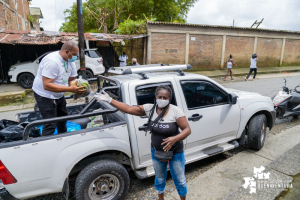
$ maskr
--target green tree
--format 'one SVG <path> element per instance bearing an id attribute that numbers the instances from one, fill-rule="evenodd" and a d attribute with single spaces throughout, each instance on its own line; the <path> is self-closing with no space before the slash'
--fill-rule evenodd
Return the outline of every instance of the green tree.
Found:
<path id="1" fill-rule="evenodd" d="M 185 23 L 187 14 L 189 10 L 197 0 L 123 0 L 89 0 L 85 3 L 83 3 L 84 28 L 85 32 L 104 32 L 113 33 L 118 28 L 120 34 L 119 24 L 123 22 L 123 27 L 121 27 L 124 31 L 124 24 L 127 27 L 134 27 L 138 30 L 142 30 L 140 25 L 145 18 L 154 18 L 158 21 L 177 22 Z M 64 11 L 66 16 L 65 21 L 59 31 L 70 32 L 77 32 L 77 5 L 74 3 L 71 8 Z M 133 21 L 139 21 L 136 23 Z"/>

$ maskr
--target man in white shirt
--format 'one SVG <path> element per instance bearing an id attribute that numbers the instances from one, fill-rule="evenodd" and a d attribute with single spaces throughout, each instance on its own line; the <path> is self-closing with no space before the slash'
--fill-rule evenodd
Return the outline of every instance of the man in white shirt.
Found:
<path id="1" fill-rule="evenodd" d="M 53 52 L 44 57 L 39 65 L 37 75 L 34 80 L 33 87 L 32 87 L 37 104 L 38 107 L 43 119 L 47 119 L 52 118 L 69 115 L 68 114 L 66 106 L 66 101 L 64 97 L 65 92 L 80 93 L 78 94 L 85 92 L 84 87 L 77 87 L 77 84 L 70 84 L 78 75 L 74 61 L 78 58 L 77 57 L 79 50 L 78 45 L 71 41 L 67 41 L 69 42 L 64 43 L 60 51 Z M 53 135 L 56 127 L 59 134 L 60 133 L 67 132 L 66 121 L 62 122 L 46 124 L 43 127 L 42 136 Z"/>
<path id="2" fill-rule="evenodd" d="M 128 58 L 125 51 L 124 53 L 123 51 L 123 56 L 122 54 L 119 58 L 120 63 L 120 67 L 123 67 L 127 65 L 127 62 Z"/>

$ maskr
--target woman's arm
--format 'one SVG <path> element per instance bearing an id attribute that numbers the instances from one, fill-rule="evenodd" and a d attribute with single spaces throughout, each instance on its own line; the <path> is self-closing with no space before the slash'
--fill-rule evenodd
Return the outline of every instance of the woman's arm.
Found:
<path id="1" fill-rule="evenodd" d="M 138 116 L 145 116 L 146 114 L 143 106 L 131 106 L 125 103 L 120 102 L 116 100 L 112 99 L 113 100 L 109 103 L 113 106 L 119 110 L 126 113 Z"/>
<path id="2" fill-rule="evenodd" d="M 188 122 L 186 117 L 185 116 L 178 118 L 176 121 L 177 125 L 179 126 L 182 131 L 182 132 L 175 136 L 166 138 L 167 139 L 163 139 L 164 142 L 160 145 L 166 145 L 163 148 L 164 151 L 169 151 L 173 145 L 177 142 L 184 140 L 185 138 L 191 134 L 191 129 Z"/>
<path id="3" fill-rule="evenodd" d="M 127 104 L 123 103 L 113 99 L 104 91 L 103 90 L 103 94 L 97 93 L 96 95 L 95 93 L 95 98 L 99 101 L 104 101 L 109 103 L 116 108 L 121 111 L 126 113 L 138 116 L 145 116 L 146 114 L 143 106 L 131 106 Z"/>

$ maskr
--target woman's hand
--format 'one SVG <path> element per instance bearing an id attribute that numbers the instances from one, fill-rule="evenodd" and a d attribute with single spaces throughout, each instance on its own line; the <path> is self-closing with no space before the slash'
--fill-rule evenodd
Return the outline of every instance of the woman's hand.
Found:
<path id="1" fill-rule="evenodd" d="M 165 143 L 165 146 L 163 148 L 164 151 L 169 151 L 176 142 L 178 142 L 176 137 L 175 136 L 173 137 L 169 137 L 165 139 L 163 139 L 164 142 L 160 145 L 164 145 Z"/>
<path id="2" fill-rule="evenodd" d="M 94 96 L 97 100 L 98 101 L 104 101 L 110 103 L 111 103 L 112 99 L 104 90 L 103 93 L 104 94 L 98 93 L 97 92 Z"/>

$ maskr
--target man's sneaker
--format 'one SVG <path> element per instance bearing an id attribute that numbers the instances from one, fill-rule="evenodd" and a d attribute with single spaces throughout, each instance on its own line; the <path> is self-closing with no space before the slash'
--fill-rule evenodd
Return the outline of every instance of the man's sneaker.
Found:
<path id="1" fill-rule="evenodd" d="M 245 81 L 248 81 L 247 77 L 246 79 L 245 77 Z"/>

